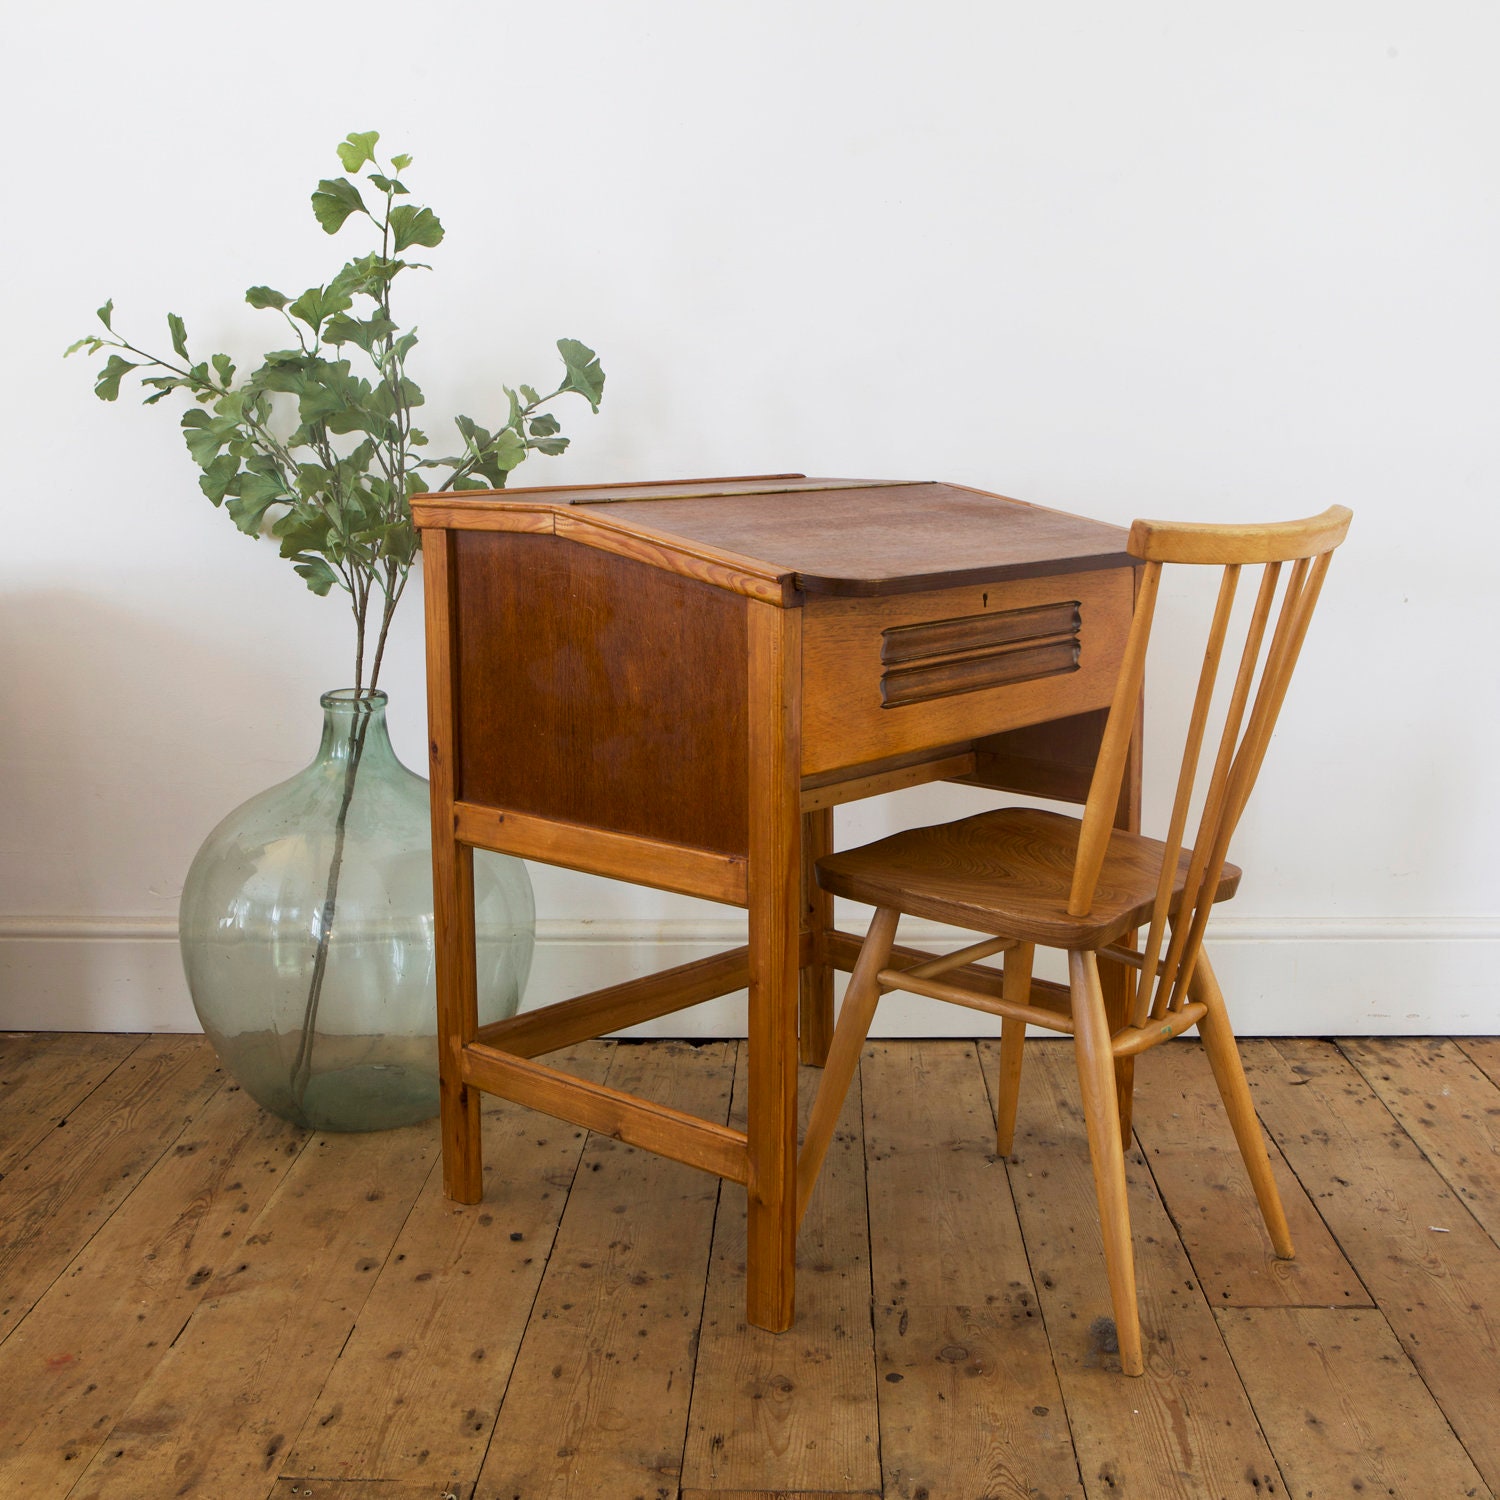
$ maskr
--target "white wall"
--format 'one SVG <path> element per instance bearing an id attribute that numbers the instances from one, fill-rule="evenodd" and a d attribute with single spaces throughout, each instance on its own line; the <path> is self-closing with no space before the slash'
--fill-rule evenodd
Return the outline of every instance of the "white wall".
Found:
<path id="1" fill-rule="evenodd" d="M 119 327 L 157 336 L 169 307 L 203 344 L 254 357 L 270 323 L 238 300 L 252 282 L 297 289 L 327 277 L 349 250 L 314 225 L 306 197 L 348 129 L 379 128 L 449 232 L 429 279 L 407 278 L 431 412 L 486 415 L 502 382 L 546 382 L 559 334 L 593 342 L 610 377 L 602 415 L 566 414 L 575 450 L 521 471 L 529 483 L 773 470 L 951 479 L 1120 522 L 1140 513 L 1232 519 L 1295 516 L 1346 500 L 1357 512 L 1237 857 L 1250 875 L 1217 929 L 1243 1030 L 1496 1031 L 1497 893 L 1496 485 L 1500 398 L 1500 99 L 1493 82 L 1500 16 L 1485 2 L 1027 3 L 1014 0 L 495 3 L 220 6 L 89 2 L 19 8 L 8 21 L 4 87 L 6 523 L 0 553 L 0 1026 L 156 1027 L 192 1024 L 172 942 L 179 883 L 197 842 L 225 811 L 311 755 L 319 691 L 347 679 L 348 618 L 206 505 L 168 410 L 94 401 L 88 364 L 58 357 L 113 294 Z M 540 998 L 699 951 L 727 925 L 720 909 L 539 870 Z M 424 757 L 420 602 L 410 598 L 386 676 L 398 749 L 416 766 Z M 975 806 L 971 793 L 937 788 L 842 814 L 843 839 Z M 735 1027 L 722 1006 L 700 1024 Z"/>

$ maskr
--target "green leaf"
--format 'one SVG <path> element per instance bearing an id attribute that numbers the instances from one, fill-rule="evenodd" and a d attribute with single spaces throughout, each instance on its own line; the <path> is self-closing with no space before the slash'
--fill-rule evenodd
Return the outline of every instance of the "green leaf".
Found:
<path id="1" fill-rule="evenodd" d="M 520 386 L 521 393 L 529 405 L 536 406 L 542 399 L 541 395 L 533 388 L 524 384 Z"/>
<path id="2" fill-rule="evenodd" d="M 345 311 L 352 306 L 352 299 L 332 287 L 327 288 L 315 287 L 304 292 L 288 309 L 291 315 L 309 326 L 316 336 L 324 321 L 336 313 Z"/>
<path id="3" fill-rule="evenodd" d="M 339 313 L 330 318 L 324 328 L 322 337 L 326 342 L 334 344 L 353 342 L 368 353 L 372 353 L 376 344 L 396 331 L 396 325 L 383 311 L 377 310 L 374 316 L 367 320 L 354 319 L 343 313 Z"/>
<path id="4" fill-rule="evenodd" d="M 310 557 L 294 563 L 294 571 L 304 578 L 309 589 L 316 595 L 322 597 L 327 595 L 338 579 L 332 567 L 322 558 Z"/>
<path id="5" fill-rule="evenodd" d="M 565 338 L 558 341 L 557 346 L 567 368 L 567 379 L 559 389 L 579 393 L 588 400 L 593 410 L 597 413 L 605 381 L 605 375 L 594 352 L 579 341 Z"/>
<path id="6" fill-rule="evenodd" d="M 417 207 L 413 205 L 399 205 L 391 209 L 389 219 L 394 235 L 394 248 L 397 254 L 413 245 L 435 247 L 442 242 L 444 235 L 442 226 L 430 209 Z"/>
<path id="7" fill-rule="evenodd" d="M 346 171 L 355 172 L 367 161 L 374 161 L 374 147 L 380 137 L 377 131 L 351 133 L 336 149 Z"/>
<path id="8" fill-rule="evenodd" d="M 520 398 L 517 392 L 508 386 L 502 386 L 509 403 L 509 411 L 506 426 L 519 429 L 523 416 L 523 410 Z"/>
<path id="9" fill-rule="evenodd" d="M 307 462 L 298 465 L 297 485 L 298 493 L 305 499 L 309 499 L 327 489 L 333 480 L 333 473 L 319 464 Z"/>
<path id="10" fill-rule="evenodd" d="M 371 407 L 385 417 L 395 416 L 398 404 L 409 412 L 425 405 L 425 397 L 418 386 L 412 381 L 404 377 L 399 382 L 399 387 L 394 393 L 389 383 L 383 382 L 376 388 Z"/>
<path id="11" fill-rule="evenodd" d="M 82 349 L 87 349 L 91 354 L 96 353 L 104 346 L 104 342 L 95 336 L 90 335 L 76 341 L 65 350 L 64 357 L 68 357 Z"/>
<path id="12" fill-rule="evenodd" d="M 546 455 L 553 456 L 559 455 L 566 451 L 570 443 L 570 439 L 558 436 L 530 442 L 528 446 Z"/>
<path id="13" fill-rule="evenodd" d="M 289 300 L 285 294 L 267 286 L 255 286 L 248 289 L 245 294 L 245 301 L 254 308 L 284 308 Z"/>
<path id="14" fill-rule="evenodd" d="M 374 252 L 350 260 L 335 276 L 328 286 L 352 295 L 365 295 L 377 300 L 384 289 L 407 266 L 407 262 L 386 258 Z"/>
<path id="15" fill-rule="evenodd" d="M 329 235 L 336 233 L 352 213 L 367 211 L 357 188 L 345 178 L 321 180 L 311 199 L 315 217 Z"/>
<path id="16" fill-rule="evenodd" d="M 367 179 L 382 192 L 397 195 L 407 195 L 409 190 L 397 179 L 392 179 L 378 173 L 371 173 Z"/>
<path id="17" fill-rule="evenodd" d="M 380 537 L 380 544 L 383 555 L 403 567 L 408 566 L 413 560 L 416 544 L 414 527 L 409 517 L 383 527 Z"/>
<path id="18" fill-rule="evenodd" d="M 118 355 L 112 355 L 97 378 L 94 388 L 95 393 L 101 400 L 112 401 L 118 399 L 120 383 L 123 376 L 138 366 Z"/>
<path id="19" fill-rule="evenodd" d="M 112 298 L 97 310 L 97 315 L 106 328 L 113 332 L 111 322 L 114 305 Z"/>
<path id="20" fill-rule="evenodd" d="M 284 351 L 269 356 L 263 366 L 249 377 L 249 383 L 255 390 L 295 394 L 300 394 L 307 381 L 306 367 L 317 361 L 292 351 Z"/>
<path id="21" fill-rule="evenodd" d="M 205 495 L 216 506 L 221 505 L 230 485 L 239 473 L 239 461 L 231 454 L 222 454 L 208 465 L 199 479 L 199 485 Z"/>
<path id="22" fill-rule="evenodd" d="M 507 474 L 527 458 L 527 449 L 524 439 L 510 428 L 502 430 L 491 442 L 485 445 L 481 457 L 475 464 L 475 471 L 485 476 L 494 488 L 504 487 Z"/>
<path id="23" fill-rule="evenodd" d="M 465 440 L 466 446 L 470 454 L 481 453 L 494 439 L 493 435 L 466 416 L 460 414 L 453 419 Z"/>
<path id="24" fill-rule="evenodd" d="M 374 460 L 376 445 L 374 438 L 365 438 L 345 459 L 341 460 L 341 464 L 351 476 L 362 476 Z M 374 475 L 368 480 L 376 494 L 376 498 L 383 502 L 388 488 L 383 478 Z"/>
<path id="25" fill-rule="evenodd" d="M 502 469 L 512 469 L 519 463 L 525 462 L 526 448 L 519 435 L 507 428 L 495 440 L 495 464 Z"/>
<path id="26" fill-rule="evenodd" d="M 220 353 L 212 355 L 212 364 L 220 379 L 221 384 L 227 387 L 232 384 L 235 373 L 235 367 L 230 358 L 225 354 Z"/>
<path id="27" fill-rule="evenodd" d="M 557 434 L 560 430 L 560 424 L 554 415 L 548 413 L 544 413 L 532 419 L 529 425 L 529 433 L 534 438 L 548 437 Z"/>
<path id="28" fill-rule="evenodd" d="M 277 504 L 291 502 L 279 477 L 264 474 L 248 473 L 242 477 L 238 495 L 230 498 L 225 507 L 238 529 L 248 535 L 256 536 L 260 534 L 267 511 Z"/>
<path id="29" fill-rule="evenodd" d="M 201 409 L 190 409 L 182 415 L 180 420 L 185 442 L 195 462 L 205 469 L 209 468 L 224 447 L 237 434 L 237 423 L 231 419 L 211 417 Z"/>
<path id="30" fill-rule="evenodd" d="M 172 345 L 176 353 L 185 360 L 190 359 L 186 345 L 185 325 L 183 319 L 177 315 L 169 312 L 167 318 Z"/>
<path id="31" fill-rule="evenodd" d="M 340 345 L 346 342 L 354 342 L 365 348 L 370 347 L 361 334 L 363 326 L 359 320 L 352 319 L 343 313 L 336 313 L 328 319 L 323 328 L 321 336 L 324 342 L 335 345 Z"/>
<path id="32" fill-rule="evenodd" d="M 170 376 L 143 377 L 142 386 L 153 390 L 154 394 L 144 398 L 143 404 L 147 405 L 156 404 L 177 389 L 182 387 L 188 383 L 178 377 Z"/>
<path id="33" fill-rule="evenodd" d="M 383 418 L 375 412 L 372 388 L 367 379 L 351 376 L 349 360 L 335 362 L 313 361 L 308 365 L 299 393 L 299 417 L 304 426 L 290 439 L 293 446 L 315 441 L 314 429 L 321 425 L 330 433 L 341 434 L 361 431 L 382 437 L 387 436 Z"/>
<path id="34" fill-rule="evenodd" d="M 411 165 L 413 158 L 409 155 L 399 155 L 393 156 L 391 160 L 392 166 L 398 171 L 402 170 Z"/>
<path id="35" fill-rule="evenodd" d="M 293 508 L 273 523 L 271 530 L 273 535 L 280 539 L 280 556 L 289 558 L 303 554 L 328 550 L 335 542 L 329 517 L 314 503 L 305 503 Z"/>

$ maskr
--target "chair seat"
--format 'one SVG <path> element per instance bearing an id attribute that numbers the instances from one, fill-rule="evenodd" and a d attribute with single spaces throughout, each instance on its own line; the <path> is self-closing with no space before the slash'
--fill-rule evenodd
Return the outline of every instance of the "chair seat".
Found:
<path id="1" fill-rule="evenodd" d="M 832 894 L 977 931 L 1069 950 L 1098 949 L 1148 921 L 1155 899 L 1166 845 L 1156 840 L 1118 831 L 1112 834 L 1090 913 L 1073 917 L 1067 910 L 1081 820 L 1039 809 L 1006 808 L 945 824 L 908 830 L 863 847 L 826 856 L 817 862 L 818 883 Z M 1235 894 L 1241 871 L 1226 863 L 1213 898 L 1216 902 Z M 1175 911 L 1190 866 L 1190 849 L 1179 856 L 1171 910 Z"/>

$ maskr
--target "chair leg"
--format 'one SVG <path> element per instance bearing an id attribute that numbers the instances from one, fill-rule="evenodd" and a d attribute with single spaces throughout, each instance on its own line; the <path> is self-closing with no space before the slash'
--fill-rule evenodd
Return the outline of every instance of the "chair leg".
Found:
<path id="1" fill-rule="evenodd" d="M 894 908 L 878 908 L 862 946 L 838 1016 L 797 1163 L 797 1220 L 800 1224 L 834 1131 L 880 996 L 878 975 L 888 964 L 900 913 Z"/>
<path id="2" fill-rule="evenodd" d="M 1069 963 L 1076 1060 L 1097 1195 L 1106 1265 L 1116 1326 L 1122 1370 L 1127 1375 L 1140 1376 L 1144 1371 L 1121 1131 L 1111 1037 L 1094 953 L 1069 951 Z"/>
<path id="3" fill-rule="evenodd" d="M 1189 988 L 1191 998 L 1204 1004 L 1208 1011 L 1197 1024 L 1215 1080 L 1277 1257 L 1284 1259 L 1295 1257 L 1290 1232 L 1221 991 L 1206 953 L 1200 948 Z"/>
<path id="4" fill-rule="evenodd" d="M 1106 960 L 1100 964 L 1100 980 L 1112 1036 L 1130 1021 L 1134 975 L 1123 964 Z M 1128 1149 L 1132 1139 L 1133 1121 L 1134 1055 L 1115 1060 L 1116 1089 L 1122 1139 Z M 1127 945 L 1134 946 L 1135 940 L 1133 933 L 1125 938 Z"/>
<path id="5" fill-rule="evenodd" d="M 1009 1156 L 1013 1148 L 1026 1027 L 1025 1021 L 1007 1018 L 1003 1022 L 996 1099 L 997 1132 L 996 1149 L 999 1156 Z M 1019 943 L 1004 954 L 1002 999 L 1017 1004 L 1029 1004 L 1034 953 L 1034 944 Z"/>

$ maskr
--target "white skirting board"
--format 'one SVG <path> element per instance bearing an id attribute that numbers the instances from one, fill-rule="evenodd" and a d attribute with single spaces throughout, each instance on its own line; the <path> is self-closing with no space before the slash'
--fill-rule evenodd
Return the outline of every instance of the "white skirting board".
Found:
<path id="1" fill-rule="evenodd" d="M 1267 921 L 1216 918 L 1207 939 L 1237 1030 L 1243 1035 L 1422 1034 L 1500 1034 L 1500 926 L 1493 922 L 1424 920 L 1387 922 Z M 191 1031 L 198 1029 L 182 975 L 173 923 L 11 918 L 0 920 L 0 1030 Z M 744 941 L 742 922 L 542 922 L 526 1004 L 534 1006 L 702 957 Z M 912 996 L 892 995 L 881 1002 L 873 1034 L 896 1037 L 994 1035 L 999 1024 L 984 1015 Z M 744 1036 L 744 992 L 635 1028 L 629 1035 L 703 1038 Z M 936 948 L 955 946 L 943 928 L 910 921 L 901 928 L 901 941 Z M 1054 977 L 1056 955 L 1039 955 L 1038 974 Z M 840 920 L 847 930 L 863 930 L 862 923 Z"/>

